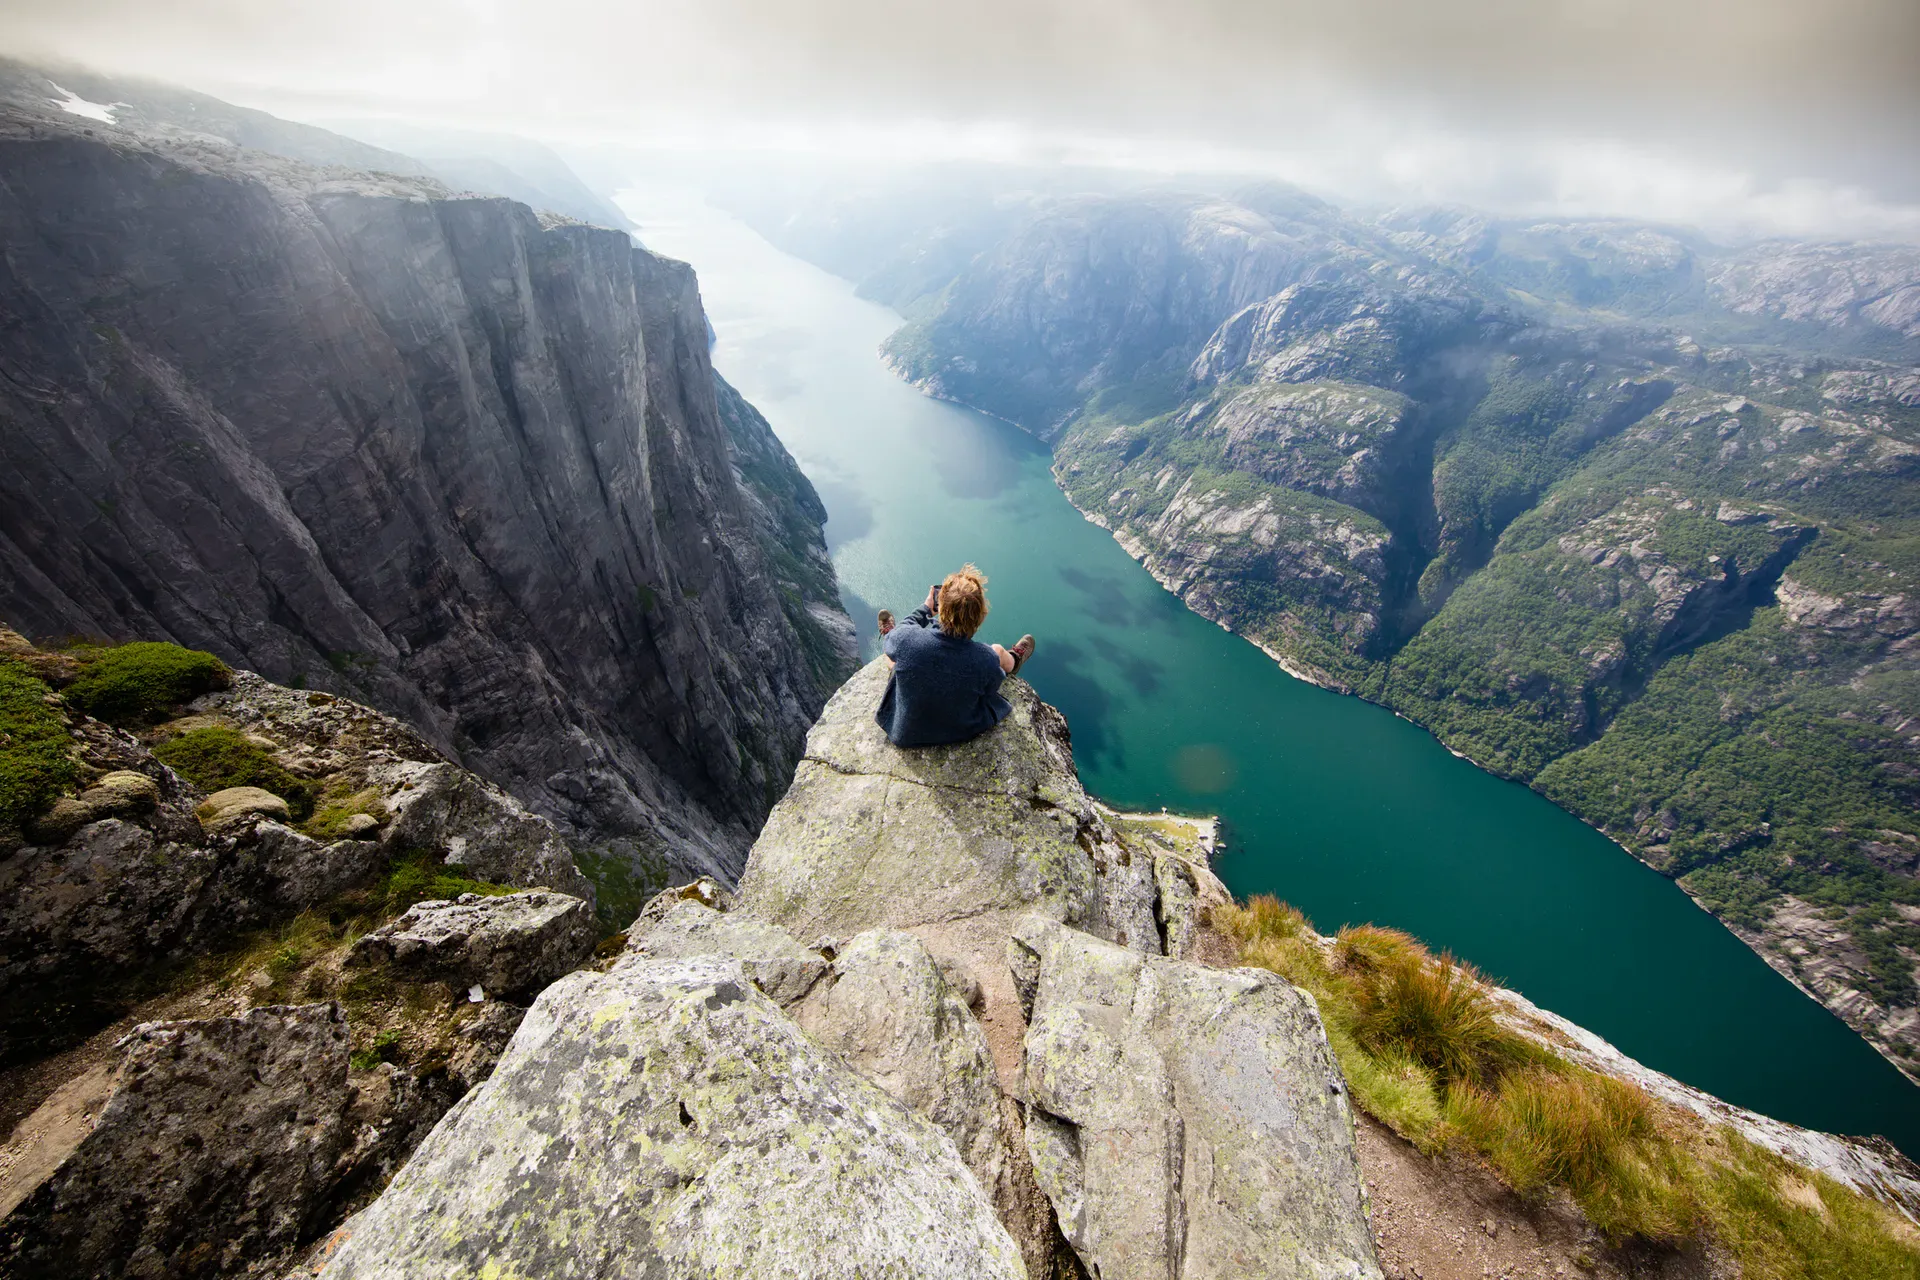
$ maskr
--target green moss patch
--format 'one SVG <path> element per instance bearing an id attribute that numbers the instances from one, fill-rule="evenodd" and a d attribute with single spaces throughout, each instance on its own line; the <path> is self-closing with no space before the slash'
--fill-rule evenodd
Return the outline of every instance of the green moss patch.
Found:
<path id="1" fill-rule="evenodd" d="M 122 727 L 151 723 L 176 706 L 231 684 L 231 670 L 211 654 L 161 642 L 136 642 L 109 648 L 83 651 L 77 654 L 83 665 L 80 675 L 64 692 L 69 701 L 92 716 Z"/>
<path id="2" fill-rule="evenodd" d="M 387 1029 L 378 1033 L 368 1047 L 353 1052 L 350 1056 L 350 1065 L 354 1070 L 363 1071 L 372 1070 L 383 1062 L 395 1062 L 400 1059 L 402 1038 L 397 1030 Z"/>
<path id="3" fill-rule="evenodd" d="M 200 789 L 211 792 L 239 786 L 259 787 L 284 799 L 296 820 L 304 819 L 313 813 L 317 792 L 316 785 L 294 775 L 278 763 L 266 749 L 231 728 L 210 726 L 192 730 L 155 747 L 154 755 Z"/>
<path id="4" fill-rule="evenodd" d="M 78 779 L 78 767 L 71 754 L 71 741 L 58 706 L 49 704 L 50 687 L 15 662 L 0 662 L 0 828 L 18 828 L 43 811 Z"/>
<path id="5" fill-rule="evenodd" d="M 514 892 L 513 887 L 463 877 L 426 853 L 405 854 L 393 862 L 382 890 L 381 914 L 397 915 L 416 903 L 423 901 L 454 899 L 467 892 L 488 896 L 500 896 Z"/>
<path id="6" fill-rule="evenodd" d="M 301 828 L 307 834 L 321 840 L 337 840 L 345 837 L 347 824 L 352 818 L 364 814 L 375 818 L 384 824 L 387 818 L 387 811 L 377 788 L 369 788 L 356 793 L 321 803 Z"/>

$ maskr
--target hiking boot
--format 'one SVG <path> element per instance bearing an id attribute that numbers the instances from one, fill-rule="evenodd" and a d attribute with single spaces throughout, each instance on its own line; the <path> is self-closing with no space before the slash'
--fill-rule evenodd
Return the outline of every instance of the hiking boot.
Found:
<path id="1" fill-rule="evenodd" d="M 1027 659 L 1031 656 L 1035 649 L 1036 643 L 1034 638 L 1030 633 L 1022 636 L 1010 651 L 1014 659 L 1014 663 L 1009 675 L 1018 675 Z"/>

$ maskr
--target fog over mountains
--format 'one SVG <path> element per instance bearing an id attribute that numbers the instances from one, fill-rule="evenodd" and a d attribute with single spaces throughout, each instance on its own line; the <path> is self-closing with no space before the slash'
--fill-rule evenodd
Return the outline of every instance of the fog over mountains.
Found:
<path id="1" fill-rule="evenodd" d="M 363 1 L 282 4 L 240 15 L 214 0 L 145 7 L 120 0 L 18 0 L 10 6 L 10 51 L 161 77 L 302 119 L 389 117 L 570 140 L 938 158 L 1090 160 L 1157 169 L 1232 168 L 1300 181 L 1350 199 L 1464 201 L 1515 213 L 1652 217 L 1742 232 L 1920 238 L 1915 142 L 1920 126 L 1920 9 L 1904 0 L 1658 4 L 1645 0 L 1550 6 L 1483 0 L 1437 6 L 1394 0 L 1345 5 L 1064 1 L 968 6 L 841 0 L 797 6 L 754 0 L 679 6 L 564 0 L 537 8 L 427 0 L 398 12 Z"/>

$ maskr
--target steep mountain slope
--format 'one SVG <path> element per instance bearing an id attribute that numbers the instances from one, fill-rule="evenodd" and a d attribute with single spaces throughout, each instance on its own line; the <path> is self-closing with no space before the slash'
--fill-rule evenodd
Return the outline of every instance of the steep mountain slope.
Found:
<path id="1" fill-rule="evenodd" d="M 1257 641 L 1293 673 L 1394 706 L 1488 769 L 1529 782 L 1669 875 L 1910 1072 L 1920 1077 L 1920 760 L 1913 646 L 1920 571 L 1908 545 L 1920 528 L 1920 252 L 1900 246 L 1765 244 L 1729 251 L 1690 233 L 1626 224 L 1512 224 L 1457 210 L 1408 210 L 1366 220 L 1280 187 L 1220 196 L 1156 193 L 1033 200 L 1025 217 L 915 302 L 885 352 L 898 371 L 928 390 L 1004 416 L 1055 442 L 1056 476 L 1069 497 L 1196 610 Z M 822 234 L 789 221 L 775 229 L 787 244 Z"/>
<path id="2" fill-rule="evenodd" d="M 432 173 L 457 189 L 507 196 L 539 210 L 554 212 L 602 226 L 629 230 L 631 223 L 611 201 L 589 188 L 558 154 L 543 144 L 521 137 L 465 130 L 427 128 L 389 120 L 323 120 L 328 130 L 424 161 Z"/>
<path id="3" fill-rule="evenodd" d="M 395 121 L 363 120 L 330 123 L 327 128 L 291 121 L 179 87 L 133 77 L 110 75 L 75 66 L 41 65 L 0 57 L 0 99 L 36 113 L 53 104 L 69 112 L 105 114 L 107 122 L 150 132 L 202 136 L 312 164 L 436 179 L 453 191 L 504 196 L 535 208 L 602 226 L 628 230 L 630 223 L 611 202 L 589 188 L 550 147 L 518 136 L 418 127 Z"/>
<path id="4" fill-rule="evenodd" d="M 197 135 L 319 166 L 331 166 L 424 178 L 434 176 L 430 167 L 421 160 L 328 131 L 175 86 L 135 78 L 103 74 L 80 66 L 42 65 L 0 57 L 0 100 L 33 114 L 61 104 L 63 110 L 85 112 L 103 108 L 111 120 L 92 121 L 141 131 Z M 88 127 L 78 122 L 89 117 L 76 115 L 76 127 Z"/>
<path id="5" fill-rule="evenodd" d="M 783 452 L 737 405 L 724 418 L 691 269 L 636 249 L 624 233 L 545 221 L 506 199 L 449 198 L 431 181 L 313 169 L 208 139 L 157 133 L 17 107 L 0 116 L 0 317 L 0 489 L 0 613 L 31 634 L 171 637 L 286 682 L 346 691 L 412 722 L 439 748 L 575 830 L 583 867 L 635 893 L 670 868 L 731 876 L 791 771 L 845 629 L 830 578 L 819 574 L 818 502 Z"/>

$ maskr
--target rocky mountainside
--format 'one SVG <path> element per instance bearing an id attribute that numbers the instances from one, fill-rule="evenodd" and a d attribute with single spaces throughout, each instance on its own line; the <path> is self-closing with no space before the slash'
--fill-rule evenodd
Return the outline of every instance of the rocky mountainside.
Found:
<path id="1" fill-rule="evenodd" d="M 324 128 L 287 120 L 176 86 L 134 77 L 103 74 L 84 67 L 34 64 L 0 56 L 0 99 L 36 112 L 51 104 L 83 117 L 146 131 L 215 139 L 309 164 L 436 179 L 451 191 L 504 196 L 539 210 L 610 228 L 629 229 L 630 223 L 612 202 L 592 190 L 548 146 L 517 136 L 419 128 L 392 121 L 342 121 Z"/>
<path id="2" fill-rule="evenodd" d="M 44 652 L 0 627 L 0 1056 L 9 1139 L 0 1151 L 0 1267 L 7 1275 L 237 1275 L 329 1228 L 373 1193 L 460 1095 L 487 1074 L 534 993 L 589 958 L 602 931 L 562 830 L 453 763 L 402 722 L 324 691 L 288 689 L 167 644 Z"/>
<path id="3" fill-rule="evenodd" d="M 421 902 L 353 941 L 272 961 L 211 1016 L 144 1022 L 87 1064 L 56 1063 L 40 1087 L 44 1101 L 0 1151 L 0 1241 L 11 1275 L 57 1275 L 80 1259 L 94 1275 L 426 1276 L 461 1275 L 731 1276 L 1278 1277 L 1314 1280 L 1382 1278 L 1381 1241 L 1415 1274 L 1449 1280 L 1460 1250 L 1396 1235 L 1390 1213 L 1439 1207 L 1369 1197 L 1387 1167 L 1355 1146 L 1357 1086 L 1313 996 L 1241 949 L 1236 907 L 1209 870 L 1201 823 L 1103 811 L 1079 787 L 1064 719 L 1015 680 L 1010 718 L 974 744 L 906 752 L 888 745 L 871 718 L 888 673 L 878 660 L 842 687 L 811 734 L 797 780 L 756 844 L 738 893 L 705 879 L 662 894 L 590 960 L 582 903 L 545 891 Z M 1762 1150 L 1741 1195 L 1806 1225 L 1843 1213 L 1905 1265 L 1896 1213 L 1920 1212 L 1920 1172 L 1876 1144 L 1802 1132 L 1685 1091 L 1567 1023 L 1500 992 L 1539 1047 L 1645 1090 L 1665 1132 L 1695 1132 L 1711 1151 Z M 1752 1256 L 1741 1239 L 1608 1240 L 1569 1204 L 1507 1194 L 1502 1222 L 1544 1236 L 1514 1254 L 1536 1275 L 1575 1264 L 1601 1278 L 1730 1276 Z M 194 713 L 252 716 L 296 730 L 307 753 L 333 725 L 365 724 L 370 712 L 239 678 Z M 1401 1142 L 1391 1161 L 1429 1161 Z"/>
<path id="4" fill-rule="evenodd" d="M 855 263 L 833 228 L 889 225 L 828 200 L 752 215 L 778 241 L 835 266 L 911 317 L 885 348 L 895 369 L 932 393 L 982 408 L 1054 441 L 1057 479 L 1070 498 L 1196 610 L 1259 643 L 1294 674 L 1386 703 L 1487 768 L 1530 783 L 1667 874 L 1920 1080 L 1920 704 L 1914 697 L 1920 493 L 1920 249 L 1774 242 L 1727 250 L 1687 231 L 1623 223 L 1510 222 L 1460 210 L 1405 210 L 1364 218 L 1284 187 L 1232 192 L 1001 196 L 999 223 L 967 208 Z M 898 263 L 959 263 L 909 297 Z"/>
<path id="5" fill-rule="evenodd" d="M 564 824 L 590 874 L 626 902 L 678 871 L 737 876 L 753 834 L 785 785 L 814 712 L 848 666 L 852 638 L 825 562 L 817 497 L 756 415 L 717 380 L 708 359 L 708 329 L 691 269 L 636 248 L 624 233 L 544 217 L 505 199 L 450 196 L 431 180 L 315 168 L 176 128 L 149 130 L 20 106 L 0 110 L 0 316 L 0 614 L 32 636 L 163 637 L 213 652 L 282 683 L 349 693 L 411 722 L 436 748 Z"/>
<path id="6" fill-rule="evenodd" d="M 602 226 L 630 230 L 632 223 L 611 200 L 590 188 L 551 147 L 522 137 L 464 130 L 426 128 L 389 120 L 345 119 L 321 121 L 330 132 L 354 138 L 426 163 L 430 172 L 454 189 L 507 196 L 538 210 L 549 211 Z"/>

